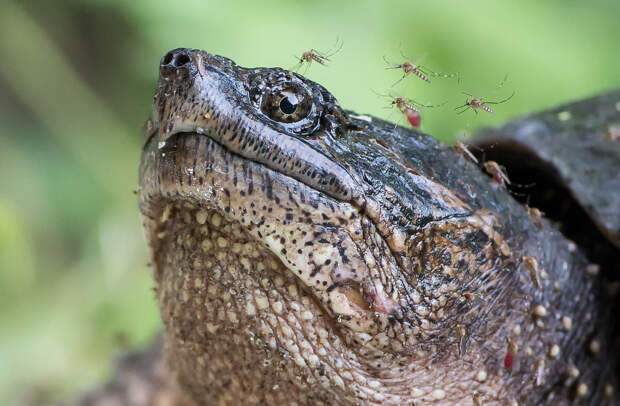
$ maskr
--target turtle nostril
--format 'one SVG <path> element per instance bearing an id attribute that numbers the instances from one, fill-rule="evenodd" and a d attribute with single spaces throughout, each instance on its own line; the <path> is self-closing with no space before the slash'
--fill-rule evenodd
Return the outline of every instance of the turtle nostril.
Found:
<path id="1" fill-rule="evenodd" d="M 164 57 L 162 60 L 161 64 L 164 65 L 168 65 L 173 60 L 174 54 L 173 52 L 168 52 Z"/>
<path id="2" fill-rule="evenodd" d="M 166 53 L 162 59 L 160 65 L 160 75 L 167 80 L 177 77 L 186 76 L 190 71 L 190 65 L 192 61 L 191 56 L 190 57 L 192 50 L 184 48 L 178 48 Z"/>
<path id="3" fill-rule="evenodd" d="M 178 57 L 176 59 L 176 67 L 181 67 L 184 65 L 188 64 L 191 60 L 189 56 L 186 54 L 185 53 L 178 55 Z"/>

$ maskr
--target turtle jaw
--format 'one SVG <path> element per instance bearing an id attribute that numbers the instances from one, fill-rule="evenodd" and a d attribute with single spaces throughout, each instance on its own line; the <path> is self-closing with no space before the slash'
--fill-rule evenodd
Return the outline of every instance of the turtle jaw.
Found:
<path id="1" fill-rule="evenodd" d="M 230 152 L 206 134 L 185 133 L 171 137 L 163 148 L 156 147 L 154 137 L 144 150 L 140 171 L 140 206 L 144 216 L 154 220 L 164 215 L 162 205 L 175 201 L 187 202 L 236 224 L 259 245 L 270 251 L 305 287 L 323 305 L 324 311 L 333 317 L 342 320 L 344 326 L 356 331 L 366 331 L 374 325 L 374 315 L 368 311 L 368 304 L 359 298 L 381 295 L 380 287 L 364 284 L 369 273 L 367 264 L 360 253 L 365 243 L 361 240 L 363 219 L 354 205 L 336 200 L 293 178 Z M 153 226 L 155 235 L 164 226 Z M 359 294 L 351 293 L 351 289 L 360 290 Z"/>

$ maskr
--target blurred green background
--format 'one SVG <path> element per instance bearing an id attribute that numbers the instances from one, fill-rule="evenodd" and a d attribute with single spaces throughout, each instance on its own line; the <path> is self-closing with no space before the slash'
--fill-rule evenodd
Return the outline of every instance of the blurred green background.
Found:
<path id="1" fill-rule="evenodd" d="M 372 92 L 383 93 L 401 76 L 398 71 L 386 70 L 382 57 L 399 62 L 401 50 L 413 60 L 425 54 L 424 64 L 436 71 L 461 72 L 462 84 L 453 79 L 436 79 L 430 85 L 412 76 L 397 85 L 392 93 L 426 103 L 447 105 L 422 110 L 423 130 L 447 142 L 480 126 L 502 123 L 514 116 L 613 89 L 620 85 L 620 2 L 608 0 L 430 1 L 190 1 L 186 2 L 105 0 L 4 1 L 0 8 L 0 240 L 0 404 L 31 405 L 52 404 L 97 384 L 111 372 L 112 355 L 147 343 L 159 328 L 159 316 L 154 302 L 135 196 L 141 127 L 149 111 L 160 57 L 172 47 L 195 47 L 226 56 L 245 66 L 294 66 L 294 57 L 311 48 L 328 51 L 339 37 L 345 45 L 327 68 L 314 64 L 306 74 L 329 89 L 346 108 L 404 122 L 396 112 L 386 109 L 390 102 Z M 516 97 L 496 107 L 497 114 L 455 114 L 453 108 L 464 102 L 463 90 L 495 100 L 508 96 L 514 89 Z M 509 80 L 497 88 L 507 73 Z"/>

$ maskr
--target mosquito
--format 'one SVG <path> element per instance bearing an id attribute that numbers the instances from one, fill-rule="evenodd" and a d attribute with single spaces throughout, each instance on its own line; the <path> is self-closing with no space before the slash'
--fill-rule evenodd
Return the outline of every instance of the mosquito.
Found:
<path id="1" fill-rule="evenodd" d="M 538 208 L 532 207 L 527 206 L 528 213 L 531 218 L 533 223 L 539 229 L 541 229 L 542 225 L 542 216 L 543 214 Z"/>
<path id="2" fill-rule="evenodd" d="M 203 63 L 202 56 L 200 53 L 196 52 L 193 56 L 192 59 L 194 63 L 201 78 L 202 78 L 206 75 L 205 67 Z"/>
<path id="3" fill-rule="evenodd" d="M 534 285 L 537 289 L 541 287 L 540 272 L 537 260 L 533 257 L 529 256 L 523 256 L 522 259 L 525 267 L 529 273 L 531 279 Z"/>
<path id="4" fill-rule="evenodd" d="M 611 141 L 620 141 L 620 127 L 616 126 L 610 126 L 605 134 L 605 138 Z"/>
<path id="5" fill-rule="evenodd" d="M 395 106 L 407 119 L 411 126 L 415 128 L 419 128 L 421 123 L 421 118 L 419 109 L 414 106 L 419 103 L 412 100 L 401 97 L 394 97 L 391 102 L 391 106 Z"/>
<path id="6" fill-rule="evenodd" d="M 499 89 L 503 88 L 504 84 L 508 81 L 509 74 L 507 72 L 506 74 L 502 80 L 499 83 L 497 87 L 497 89 Z"/>
<path id="7" fill-rule="evenodd" d="M 483 396 L 480 394 L 476 392 L 475 391 L 472 395 L 472 401 L 474 405 L 475 406 L 482 406 L 484 405 L 483 400 Z"/>
<path id="8" fill-rule="evenodd" d="M 462 141 L 457 141 L 453 146 L 453 150 L 471 161 L 476 164 L 478 164 L 478 160 L 475 156 Z"/>
<path id="9" fill-rule="evenodd" d="M 399 64 L 391 63 L 384 55 L 383 58 L 388 66 L 386 69 L 399 69 L 403 71 L 403 76 L 391 86 L 393 87 L 410 74 L 413 74 L 419 78 L 429 83 L 431 82 L 429 77 L 442 77 L 446 78 L 458 76 L 458 74 L 451 74 L 437 73 L 418 63 L 426 56 L 423 56 L 414 63 L 405 56 L 401 50 L 401 55 L 405 61 Z"/>
<path id="10" fill-rule="evenodd" d="M 320 52 L 315 49 L 311 49 L 308 51 L 302 53 L 301 56 L 295 56 L 296 59 L 298 59 L 298 63 L 290 70 L 296 70 L 300 68 L 303 64 L 306 64 L 306 71 L 312 63 L 312 62 L 316 62 L 324 66 L 328 66 L 328 62 L 331 62 L 330 58 L 339 52 L 342 48 L 343 42 L 338 38 L 333 48 L 329 51 L 325 53 Z"/>
<path id="11" fill-rule="evenodd" d="M 497 162 L 491 160 L 484 162 L 483 166 L 487 173 L 492 176 L 493 180 L 499 184 L 503 186 L 510 185 L 510 182 L 507 176 Z"/>
<path id="12" fill-rule="evenodd" d="M 494 114 L 495 112 L 486 104 L 500 104 L 506 102 L 512 98 L 515 94 L 514 90 L 513 93 L 508 97 L 500 101 L 484 101 L 483 98 L 479 98 L 465 92 L 461 92 L 469 97 L 464 104 L 455 108 L 455 110 L 464 109 L 456 113 L 461 114 L 470 108 L 477 114 L 479 109 L 483 110 L 489 113 Z"/>
<path id="13" fill-rule="evenodd" d="M 466 352 L 467 338 L 467 332 L 465 327 L 461 325 L 457 325 L 456 330 L 456 335 L 458 340 L 457 344 L 457 348 L 459 357 L 463 357 L 464 356 Z"/>
<path id="14" fill-rule="evenodd" d="M 417 129 L 420 127 L 421 122 L 420 109 L 415 106 L 424 107 L 438 107 L 434 105 L 429 105 L 420 103 L 412 99 L 401 97 L 395 97 L 390 94 L 386 95 L 377 93 L 378 95 L 383 97 L 387 97 L 391 99 L 390 107 L 395 107 L 404 115 L 411 126 Z"/>
<path id="15" fill-rule="evenodd" d="M 511 339 L 507 337 L 507 344 L 506 353 L 504 359 L 504 367 L 507 369 L 512 369 L 513 365 L 518 363 L 516 358 L 518 351 L 518 345 Z M 514 368 L 517 369 L 519 368 Z"/>

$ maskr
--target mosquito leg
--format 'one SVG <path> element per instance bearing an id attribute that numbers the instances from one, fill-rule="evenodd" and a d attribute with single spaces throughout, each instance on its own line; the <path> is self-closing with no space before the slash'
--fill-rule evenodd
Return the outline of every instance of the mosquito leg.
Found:
<path id="1" fill-rule="evenodd" d="M 395 64 L 388 61 L 385 55 L 384 54 L 383 59 L 388 66 L 386 69 L 399 69 L 400 67 L 400 65 Z"/>
<path id="2" fill-rule="evenodd" d="M 326 53 L 326 57 L 330 57 L 336 54 L 342 49 L 343 45 L 343 41 L 338 37 L 335 44 L 334 43 L 334 48 Z"/>
<path id="3" fill-rule="evenodd" d="M 516 92 L 514 90 L 513 93 L 508 97 L 500 101 L 494 102 L 485 101 L 485 104 L 500 104 L 505 102 L 509 100 L 514 96 Z"/>
<path id="4" fill-rule="evenodd" d="M 398 80 L 393 84 L 392 85 L 391 87 L 393 87 L 402 81 L 407 75 L 406 74 L 404 75 Z"/>

